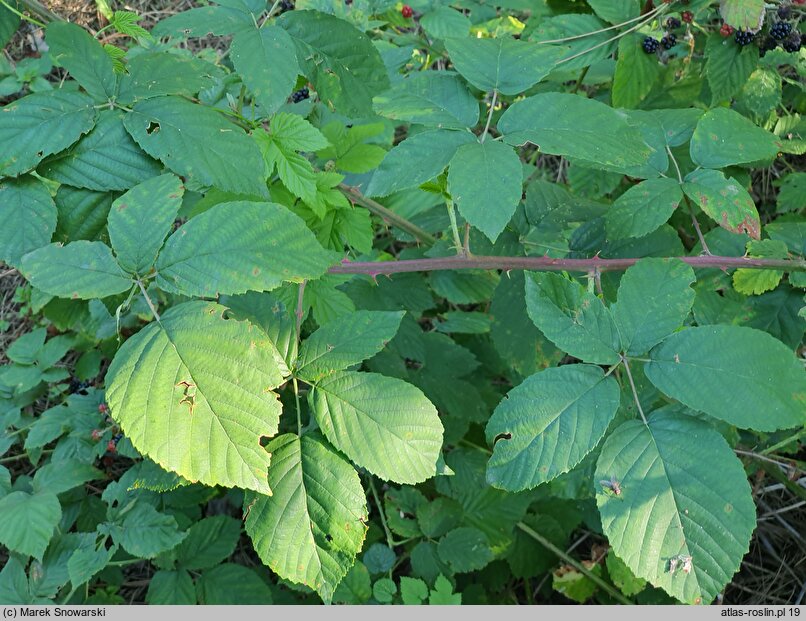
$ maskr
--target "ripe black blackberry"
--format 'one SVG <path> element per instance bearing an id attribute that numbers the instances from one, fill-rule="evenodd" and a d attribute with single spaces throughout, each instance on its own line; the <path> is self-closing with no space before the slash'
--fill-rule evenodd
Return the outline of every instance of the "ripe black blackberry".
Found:
<path id="1" fill-rule="evenodd" d="M 759 45 L 761 52 L 762 57 L 766 52 L 773 50 L 778 46 L 778 42 L 770 36 L 764 37 Z"/>
<path id="2" fill-rule="evenodd" d="M 661 44 L 664 49 L 668 50 L 675 46 L 677 42 L 676 34 L 670 33 L 666 34 L 661 40 Z"/>
<path id="3" fill-rule="evenodd" d="M 657 39 L 650 37 L 646 37 L 642 43 L 642 47 L 644 51 L 648 54 L 654 53 L 659 49 L 660 43 Z"/>
<path id="4" fill-rule="evenodd" d="M 673 30 L 681 27 L 682 23 L 678 18 L 674 17 L 669 17 L 666 21 L 666 28 L 669 30 Z"/>
<path id="5" fill-rule="evenodd" d="M 777 40 L 782 40 L 786 38 L 792 31 L 792 24 L 788 22 L 782 22 L 778 22 L 772 25 L 769 32 L 772 37 Z"/>
<path id="6" fill-rule="evenodd" d="M 780 5 L 777 10 L 777 14 L 780 19 L 789 19 L 791 16 L 791 5 Z"/>
<path id="7" fill-rule="evenodd" d="M 788 36 L 783 42 L 783 46 L 784 50 L 790 53 L 794 53 L 799 51 L 802 45 L 802 36 L 797 30 Z"/>
<path id="8" fill-rule="evenodd" d="M 755 34 L 749 31 L 743 30 L 736 30 L 735 36 L 735 40 L 737 44 L 743 47 L 748 45 L 754 41 Z"/>
<path id="9" fill-rule="evenodd" d="M 309 90 L 306 86 L 296 91 L 291 95 L 291 98 L 294 103 L 298 103 L 308 98 L 309 98 Z"/>

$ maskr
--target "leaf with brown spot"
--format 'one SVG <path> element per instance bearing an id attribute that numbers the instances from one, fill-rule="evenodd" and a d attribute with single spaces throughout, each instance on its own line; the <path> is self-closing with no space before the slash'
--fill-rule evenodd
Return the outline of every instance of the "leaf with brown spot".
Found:
<path id="1" fill-rule="evenodd" d="M 711 218 L 725 229 L 735 233 L 746 233 L 756 240 L 760 237 L 760 221 L 758 212 L 752 199 L 746 189 L 732 178 L 726 178 L 723 172 L 714 170 L 701 169 L 688 174 L 683 185 L 683 192 L 691 199 Z"/>

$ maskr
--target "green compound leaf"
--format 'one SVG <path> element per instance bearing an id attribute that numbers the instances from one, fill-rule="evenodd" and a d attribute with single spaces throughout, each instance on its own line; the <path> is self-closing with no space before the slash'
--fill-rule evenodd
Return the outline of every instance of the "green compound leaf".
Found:
<path id="1" fill-rule="evenodd" d="M 97 101 L 106 101 L 115 96 L 116 86 L 116 78 L 111 57 L 105 52 L 103 46 L 85 30 L 77 25 L 61 21 L 54 21 L 47 26 L 46 39 L 51 57 L 56 64 L 65 68 L 80 85 Z"/>
<path id="2" fill-rule="evenodd" d="M 620 392 L 617 380 L 606 376 L 599 366 L 579 364 L 548 369 L 531 376 L 509 392 L 496 408 L 486 427 L 487 442 L 494 445 L 493 454 L 487 466 L 486 479 L 492 486 L 515 492 L 533 488 L 553 479 L 577 465 L 602 439 L 619 406 Z"/>
<path id="3" fill-rule="evenodd" d="M 348 22 L 331 15 L 312 10 L 286 12 L 277 19 L 276 25 L 286 30 L 294 40 L 298 60 L 303 74 L 307 76 L 314 85 L 321 101 L 342 114 L 353 117 L 370 116 L 372 112 L 372 98 L 374 94 L 384 92 L 389 86 L 387 73 L 379 52 L 375 47 L 369 37 Z"/>
<path id="4" fill-rule="evenodd" d="M 472 24 L 469 18 L 462 12 L 446 6 L 437 7 L 425 14 L 420 19 L 420 25 L 428 36 L 434 39 L 446 39 L 452 37 L 465 37 L 469 35 Z"/>
<path id="5" fill-rule="evenodd" d="M 250 489 L 271 494 L 266 474 L 271 455 L 260 445 L 260 439 L 277 434 L 281 405 L 272 389 L 284 381 L 275 358 L 279 355 L 267 337 L 247 323 L 223 318 L 225 308 L 217 304 L 198 301 L 179 304 L 125 342 L 114 358 L 107 375 L 107 400 L 112 415 L 135 447 L 163 467 L 193 482 Z"/>
<path id="6" fill-rule="evenodd" d="M 365 468 L 382 479 L 409 484 L 419 483 L 435 475 L 437 461 L 441 455 L 443 428 L 436 409 L 419 389 L 399 379 L 376 374 L 345 371 L 332 374 L 315 384 L 309 398 L 316 420 L 328 440 L 359 466 Z"/>
<path id="7" fill-rule="evenodd" d="M 618 302 L 610 308 L 621 337 L 622 349 L 629 355 L 641 355 L 683 325 L 691 310 L 696 292 L 689 286 L 696 280 L 693 269 L 682 261 L 671 259 L 644 258 L 628 269 L 622 277 L 618 292 Z"/>
<path id="8" fill-rule="evenodd" d="M 30 176 L 17 179 L 5 179 L 0 184 L 0 221 L 3 225 L 0 229 L 0 260 L 12 266 L 18 266 L 23 255 L 44 246 L 49 243 L 56 228 L 57 220 L 57 209 L 48 189 L 42 182 Z"/>
<path id="9" fill-rule="evenodd" d="M 396 192 L 415 187 L 438 176 L 453 158 L 460 146 L 476 141 L 474 135 L 468 132 L 437 129 L 423 132 L 410 137 L 398 144 L 389 151 L 374 174 L 364 194 L 368 196 L 386 196 Z"/>
<path id="10" fill-rule="evenodd" d="M 645 367 L 647 378 L 663 392 L 692 408 L 742 428 L 766 431 L 798 427 L 806 423 L 806 375 L 801 364 L 787 346 L 768 334 L 752 328 L 723 325 L 714 325 L 686 329 L 669 337 L 650 352 L 651 361 Z"/>
<path id="11" fill-rule="evenodd" d="M 302 345 L 297 366 L 297 376 L 307 382 L 315 382 L 336 370 L 340 370 L 359 363 L 377 354 L 392 340 L 397 332 L 405 312 L 357 311 L 336 319 L 318 329 Z"/>
<path id="12" fill-rule="evenodd" d="M 624 239 L 644 236 L 656 230 L 670 218 L 683 199 L 683 193 L 679 182 L 669 178 L 647 179 L 628 190 L 615 201 L 605 215 L 606 226 L 609 239 Z"/>
<path id="13" fill-rule="evenodd" d="M 253 28 L 241 31 L 234 37 L 230 50 L 234 67 L 261 107 L 261 116 L 267 116 L 285 103 L 293 88 L 300 70 L 298 63 L 293 39 L 284 29 L 277 26 L 270 25 L 262 28 Z"/>
<path id="14" fill-rule="evenodd" d="M 491 92 L 495 90 L 505 95 L 517 95 L 537 83 L 549 73 L 567 50 L 525 41 L 516 40 L 507 36 L 500 38 L 478 38 L 474 37 L 445 39 L 445 44 L 456 70 L 474 86 L 484 91 Z"/>
<path id="15" fill-rule="evenodd" d="M 136 186 L 113 202 L 108 218 L 108 230 L 111 243 L 121 267 L 128 272 L 142 276 L 146 274 L 154 263 L 165 238 L 169 233 L 181 205 L 184 189 L 179 178 L 172 174 L 166 174 L 149 180 Z"/>
<path id="16" fill-rule="evenodd" d="M 560 349 L 582 360 L 599 364 L 614 364 L 620 360 L 619 334 L 612 317 L 599 298 L 588 292 L 578 283 L 553 273 L 531 273 L 526 276 L 526 301 L 529 316 L 542 333 Z"/>
<path id="17" fill-rule="evenodd" d="M 36 170 L 40 175 L 70 186 L 100 191 L 117 190 L 125 190 L 161 172 L 163 168 L 161 164 L 144 153 L 128 134 L 122 124 L 123 114 L 119 111 L 104 110 L 100 114 L 95 128 L 71 148 L 43 162 Z"/>
<path id="18" fill-rule="evenodd" d="M 144 558 L 153 558 L 161 553 L 172 549 L 182 542 L 187 536 L 187 532 L 179 531 L 175 516 L 159 512 L 152 506 L 139 501 L 125 516 L 121 526 L 119 539 L 122 547 L 133 556 Z"/>
<path id="19" fill-rule="evenodd" d="M 377 114 L 397 121 L 415 123 L 433 127 L 458 129 L 475 126 L 479 118 L 479 104 L 458 76 L 448 72 L 428 71 L 415 73 L 393 85 L 391 89 L 373 98 L 374 109 Z"/>
<path id="20" fill-rule="evenodd" d="M 604 531 L 614 551 L 639 578 L 643 578 L 686 603 L 710 603 L 738 570 L 755 526 L 755 509 L 743 467 L 721 435 L 702 421 L 668 411 L 658 411 L 650 416 L 648 427 L 640 421 L 629 421 L 617 428 L 607 439 L 598 460 L 595 478 L 600 481 L 596 497 Z M 619 482 L 620 494 L 613 493 L 611 480 Z"/>
<path id="21" fill-rule="evenodd" d="M 641 44 L 644 35 L 632 34 L 620 39 L 611 96 L 613 108 L 636 108 L 650 92 L 660 76 L 661 65 L 654 54 L 650 55 L 643 51 Z M 612 0 L 604 0 L 609 5 Z"/>
<path id="22" fill-rule="evenodd" d="M 540 147 L 541 152 L 572 157 L 591 164 L 592 168 L 623 172 L 631 167 L 642 166 L 648 162 L 651 152 L 638 130 L 628 124 L 624 117 L 611 107 L 597 101 L 576 95 L 556 93 L 545 93 L 526 98 L 510 106 L 499 120 L 498 127 L 508 144 L 518 145 L 530 142 Z M 608 127 L 606 134 L 601 131 L 602 127 Z"/>
<path id="23" fill-rule="evenodd" d="M 189 528 L 187 537 L 176 550 L 177 563 L 185 570 L 198 570 L 209 569 L 219 564 L 233 554 L 241 533 L 241 523 L 236 519 L 223 515 L 216 515 L 199 520 Z"/>
<path id="24" fill-rule="evenodd" d="M 458 207 L 460 213 L 469 223 L 483 232 L 490 240 L 494 242 L 510 220 L 522 196 L 523 168 L 517 153 L 511 147 L 500 142 L 490 140 L 483 143 L 473 143 L 459 147 L 451 162 L 448 177 L 449 190 Z"/>
<path id="25" fill-rule="evenodd" d="M 720 4 L 720 12 L 725 22 L 737 29 L 753 30 L 754 31 L 760 29 L 763 23 L 764 12 L 766 4 L 764 0 L 722 0 Z"/>
<path id="26" fill-rule="evenodd" d="M 69 147 L 93 127 L 96 117 L 92 99 L 81 93 L 57 90 L 28 96 L 9 104 L 0 110 L 0 142 L 3 146 L 3 151 L 0 155 L 0 176 L 15 176 L 32 169 L 45 157 Z"/>
<path id="27" fill-rule="evenodd" d="M 125 128 L 144 151 L 163 162 L 166 166 L 185 179 L 188 186 L 197 189 L 213 186 L 225 191 L 263 197 L 267 196 L 265 165 L 257 145 L 237 126 L 229 122 L 218 112 L 175 96 L 163 96 L 142 101 L 136 104 L 124 120 Z"/>
<path id="28" fill-rule="evenodd" d="M 270 135 L 272 140 L 278 143 L 286 150 L 315 152 L 330 146 L 330 144 L 323 134 L 307 120 L 298 115 L 280 112 L 273 116 L 270 122 Z"/>
<path id="29" fill-rule="evenodd" d="M 482 569 L 493 560 L 494 555 L 486 535 L 481 530 L 471 527 L 459 527 L 447 533 L 440 541 L 437 548 L 440 559 L 449 566 L 456 573 L 464 573 Z"/>
<path id="30" fill-rule="evenodd" d="M 754 203 L 747 190 L 734 179 L 725 177 L 722 171 L 699 169 L 686 176 L 682 187 L 685 194 L 689 197 L 710 217 L 722 227 L 734 233 L 745 233 L 756 239 L 760 239 L 760 218 Z"/>
<path id="31" fill-rule="evenodd" d="M 325 602 L 329 602 L 337 585 L 349 570 L 362 546 L 366 532 L 367 511 L 366 500 L 358 474 L 348 462 L 336 453 L 318 435 L 308 434 L 300 438 L 291 433 L 275 438 L 266 449 L 272 452 L 272 464 L 269 474 L 269 482 L 274 493 L 270 496 L 247 493 L 244 503 L 246 514 L 246 529 L 260 558 L 278 575 L 293 582 L 304 584 L 316 590 Z"/>
<path id="32" fill-rule="evenodd" d="M 127 74 L 122 76 L 118 101 L 129 104 L 137 100 L 150 98 L 163 95 L 184 95 L 189 97 L 213 85 L 216 71 L 214 66 L 198 58 L 180 56 L 176 54 L 164 52 L 142 53 L 128 60 L 126 66 Z"/>
<path id="33" fill-rule="evenodd" d="M 725 101 L 730 101 L 743 87 L 758 65 L 759 49 L 755 44 L 739 48 L 732 39 L 727 39 L 714 32 L 706 41 L 705 58 L 705 71 L 711 91 L 711 97 L 712 105 Z"/>
<path id="34" fill-rule="evenodd" d="M 31 494 L 21 491 L 14 491 L 0 499 L 0 514 L 4 515 L 0 523 L 0 542 L 12 551 L 41 560 L 49 542 L 62 516 L 61 506 L 56 494 L 45 492 Z"/>
<path id="35" fill-rule="evenodd" d="M 162 290 L 193 296 L 233 295 L 252 290 L 264 291 L 275 288 L 283 282 L 317 278 L 340 258 L 339 254 L 323 249 L 303 220 L 281 205 L 273 203 L 239 201 L 220 204 L 190 220 L 169 237 L 157 261 L 157 284 Z"/>
<path id="36" fill-rule="evenodd" d="M 21 262 L 21 271 L 34 287 L 53 296 L 76 299 L 102 298 L 129 290 L 133 284 L 131 278 L 120 268 L 108 246 L 101 242 L 77 241 L 63 246 L 59 244 L 50 244 L 25 255 Z"/>
<path id="37" fill-rule="evenodd" d="M 715 108 L 702 116 L 696 127 L 690 143 L 690 153 L 693 161 L 702 167 L 715 169 L 737 164 L 747 164 L 762 161 L 768 162 L 776 157 L 781 148 L 780 138 L 762 129 L 740 114 L 728 108 Z"/>

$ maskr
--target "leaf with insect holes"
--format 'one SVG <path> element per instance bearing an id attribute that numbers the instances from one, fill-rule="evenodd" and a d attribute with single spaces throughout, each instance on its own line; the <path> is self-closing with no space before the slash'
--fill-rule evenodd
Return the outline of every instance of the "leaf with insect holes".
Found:
<path id="1" fill-rule="evenodd" d="M 107 400 L 111 414 L 135 447 L 163 467 L 188 479 L 206 484 L 250 489 L 271 494 L 267 477 L 270 455 L 260 444 L 261 437 L 271 437 L 277 433 L 281 405 L 272 389 L 284 381 L 275 360 L 279 355 L 271 341 L 248 323 L 224 318 L 225 307 L 212 303 L 197 301 L 174 306 L 123 344 L 115 356 L 107 374 Z"/>
<path id="2" fill-rule="evenodd" d="M 494 445 L 493 454 L 487 465 L 486 480 L 493 486 L 515 492 L 530 489 L 553 479 L 577 465 L 602 439 L 619 406 L 620 393 L 618 384 L 612 376 L 606 376 L 599 366 L 579 364 L 547 369 L 527 378 L 523 383 L 511 390 L 499 404 L 487 423 L 486 434 L 488 444 Z"/>
<path id="3" fill-rule="evenodd" d="M 269 483 L 274 493 L 270 496 L 248 492 L 244 500 L 246 529 L 261 560 L 273 571 L 283 578 L 315 589 L 326 603 L 330 602 L 335 588 L 348 571 L 361 548 L 365 537 L 367 516 L 366 499 L 357 471 L 316 433 L 308 433 L 301 438 L 293 434 L 282 435 L 270 443 L 266 449 L 272 453 L 272 466 L 269 472 Z"/>
<path id="4" fill-rule="evenodd" d="M 595 478 L 599 483 L 596 498 L 604 532 L 615 552 L 636 575 L 687 603 L 708 604 L 716 597 L 739 568 L 755 525 L 755 510 L 744 468 L 722 436 L 705 422 L 665 408 L 649 415 L 649 424 L 634 420 L 621 424 L 606 440 L 597 462 Z M 614 481 L 619 493 L 613 491 Z"/>

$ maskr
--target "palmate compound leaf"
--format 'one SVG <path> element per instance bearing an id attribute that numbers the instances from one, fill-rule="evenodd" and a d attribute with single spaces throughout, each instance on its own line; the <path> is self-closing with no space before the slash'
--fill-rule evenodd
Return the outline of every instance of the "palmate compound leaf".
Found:
<path id="1" fill-rule="evenodd" d="M 691 310 L 696 295 L 690 285 L 695 281 L 694 271 L 690 266 L 677 259 L 644 258 L 628 269 L 621 279 L 618 292 L 618 302 L 609 307 L 620 334 L 622 350 L 629 355 L 641 355 L 683 325 Z"/>
<path id="2" fill-rule="evenodd" d="M 763 431 L 800 427 L 806 423 L 806 374 L 801 363 L 787 346 L 767 333 L 752 328 L 726 325 L 710 325 L 691 328 L 673 334 L 650 351 L 650 362 L 645 365 L 646 377 L 660 390 L 691 408 L 727 422 L 738 427 Z"/>
<path id="3" fill-rule="evenodd" d="M 496 141 L 489 140 L 483 143 L 474 142 L 460 147 L 451 161 L 448 176 L 448 186 L 461 214 L 469 223 L 483 232 L 490 240 L 494 242 L 510 220 L 516 209 L 522 194 L 523 172 L 522 165 L 514 149 L 509 146 Z"/>
<path id="4" fill-rule="evenodd" d="M 560 349 L 587 362 L 602 364 L 612 364 L 619 361 L 619 334 L 610 312 L 596 296 L 586 291 L 582 285 L 556 274 L 545 272 L 527 274 L 525 286 L 527 310 L 529 316 L 542 333 Z"/>
<path id="5" fill-rule="evenodd" d="M 64 67 L 81 86 L 97 101 L 106 101 L 114 97 L 116 88 L 116 78 L 111 57 L 106 53 L 101 43 L 80 26 L 62 21 L 58 21 L 48 24 L 46 38 L 50 55 L 58 65 Z"/>
<path id="6" fill-rule="evenodd" d="M 567 50 L 563 48 L 541 45 L 537 43 L 517 40 L 508 36 L 497 38 L 478 38 L 474 36 L 463 38 L 449 38 L 445 40 L 446 47 L 456 70 L 474 86 L 488 92 L 495 90 L 505 95 L 517 95 L 534 85 L 547 75 Z"/>
<path id="7" fill-rule="evenodd" d="M 265 165 L 256 143 L 245 134 L 241 128 L 230 122 L 219 112 L 176 96 L 162 96 L 141 101 L 135 104 L 124 120 L 124 127 L 141 148 L 153 157 L 158 159 L 174 172 L 184 177 L 188 186 L 194 189 L 213 186 L 225 191 L 261 197 L 267 197 Z"/>
<path id="8" fill-rule="evenodd" d="M 4 145 L 0 158 L 0 176 L 16 176 L 33 168 L 45 157 L 69 147 L 93 127 L 96 117 L 92 99 L 81 93 L 57 90 L 49 92 L 28 95 L 5 106 L 0 112 L 0 144 Z"/>
<path id="9" fill-rule="evenodd" d="M 147 274 L 154 262 L 166 236 L 170 231 L 182 202 L 184 188 L 179 178 L 172 174 L 167 174 L 152 178 L 136 186 L 114 201 L 108 217 L 108 230 L 111 243 L 121 267 L 128 272 L 142 276 Z"/>
<path id="10" fill-rule="evenodd" d="M 48 244 L 56 228 L 57 220 L 57 209 L 46 186 L 40 181 L 31 176 L 25 176 L 19 179 L 6 179 L 0 182 L 0 220 L 3 224 L 0 228 L 0 260 L 17 267 L 23 255 Z"/>
<path id="11" fill-rule="evenodd" d="M 274 439 L 266 449 L 273 454 L 268 483 L 274 492 L 272 496 L 248 493 L 244 501 L 246 516 L 246 529 L 260 558 L 278 575 L 293 582 L 304 584 L 316 590 L 325 601 L 329 602 L 337 585 L 349 570 L 362 546 L 366 532 L 367 510 L 365 496 L 356 470 L 317 434 L 307 434 L 301 438 L 293 434 L 287 434 Z"/>
<path id="12" fill-rule="evenodd" d="M 318 329 L 302 345 L 297 366 L 296 375 L 305 381 L 314 382 L 337 370 L 341 370 L 370 358 L 382 350 L 394 337 L 397 332 L 405 311 L 371 311 L 359 310 L 331 321 Z"/>
<path id="13" fill-rule="evenodd" d="M 722 436 L 704 422 L 682 414 L 661 410 L 650 415 L 648 425 L 635 420 L 624 423 L 609 436 L 598 459 L 595 478 L 598 482 L 597 498 L 603 529 L 614 551 L 638 577 L 645 579 L 686 603 L 710 603 L 739 568 L 755 525 L 755 509 L 743 467 Z M 614 494 L 612 480 L 618 482 L 619 494 Z"/>
<path id="14" fill-rule="evenodd" d="M 443 429 L 435 407 L 418 388 L 399 379 L 372 373 L 342 371 L 334 373 L 315 383 L 309 397 L 312 410 L 321 430 L 332 444 L 354 462 L 382 479 L 408 484 L 419 483 L 435 475 L 442 445 Z"/>
<path id="15" fill-rule="evenodd" d="M 276 203 L 237 201 L 218 205 L 191 219 L 168 238 L 156 262 L 157 286 L 166 291 L 192 296 L 234 295 L 251 290 L 266 291 L 277 287 L 284 281 L 297 281 L 319 277 L 334 263 L 341 258 L 340 254 L 323 249 L 303 220 L 286 208 Z"/>
<path id="16" fill-rule="evenodd" d="M 82 241 L 74 241 L 64 246 L 56 243 L 45 246 L 27 254 L 22 258 L 20 270 L 34 287 L 53 296 L 76 299 L 102 298 L 126 291 L 133 286 L 132 280 L 121 268 L 116 261 L 110 248 L 102 242 Z"/>
<path id="17" fill-rule="evenodd" d="M 494 444 L 493 454 L 487 465 L 486 478 L 492 486 L 511 491 L 522 491 L 551 480 L 577 465 L 602 439 L 619 406 L 620 393 L 617 381 L 596 365 L 578 364 L 548 369 L 533 375 L 509 392 L 496 408 L 487 425 L 486 432 L 488 444 Z"/>
<path id="18" fill-rule="evenodd" d="M 541 93 L 517 102 L 510 106 L 498 121 L 498 128 L 508 144 L 519 145 L 529 142 L 539 146 L 541 152 L 572 157 L 585 162 L 593 162 L 596 168 L 617 172 L 630 172 L 630 168 L 646 165 L 652 151 L 645 142 L 639 130 L 629 125 L 622 114 L 601 102 L 576 95 L 559 93 Z M 606 134 L 601 131 L 602 127 L 608 127 Z"/>
<path id="19" fill-rule="evenodd" d="M 111 413 L 136 448 L 166 469 L 177 473 L 191 481 L 212 485 L 247 488 L 266 494 L 271 493 L 266 473 L 271 455 L 260 445 L 260 439 L 277 434 L 281 405 L 272 389 L 284 381 L 275 359 L 279 355 L 267 337 L 248 323 L 224 318 L 225 307 L 212 303 L 196 301 L 177 305 L 125 342 L 115 356 L 107 375 L 107 399 Z"/>

